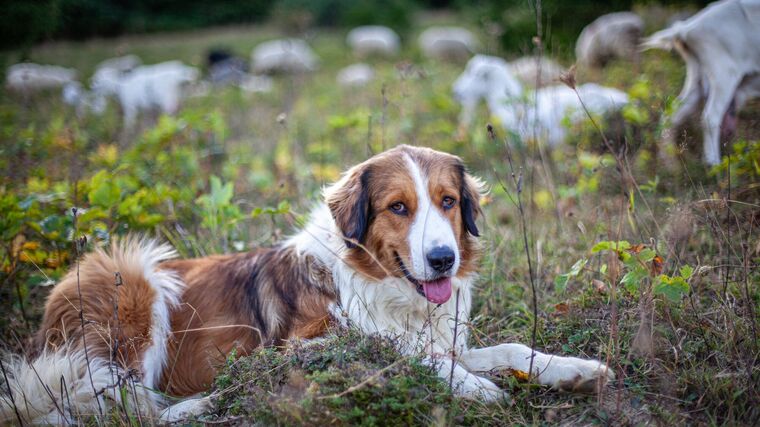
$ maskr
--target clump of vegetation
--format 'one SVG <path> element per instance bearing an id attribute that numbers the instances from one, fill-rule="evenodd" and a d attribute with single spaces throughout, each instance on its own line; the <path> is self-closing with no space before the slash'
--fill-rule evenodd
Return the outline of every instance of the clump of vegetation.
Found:
<path id="1" fill-rule="evenodd" d="M 400 356 L 392 339 L 363 334 L 353 329 L 342 328 L 333 330 L 324 337 L 312 342 L 297 342 L 283 350 L 271 348 L 262 349 L 247 357 L 230 358 L 223 372 L 217 377 L 214 392 L 220 396 L 217 401 L 219 418 L 262 423 L 268 425 L 292 425 L 296 424 L 319 425 L 428 425 L 436 418 L 448 413 L 453 398 L 447 384 L 417 358 Z"/>

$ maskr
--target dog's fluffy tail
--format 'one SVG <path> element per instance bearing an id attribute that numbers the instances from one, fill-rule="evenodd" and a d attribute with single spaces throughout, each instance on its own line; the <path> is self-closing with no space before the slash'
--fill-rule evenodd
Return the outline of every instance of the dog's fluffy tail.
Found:
<path id="1" fill-rule="evenodd" d="M 61 350 L 53 352 L 44 352 L 31 362 L 19 356 L 5 356 L 3 362 L 4 375 L 0 381 L 2 392 L 0 396 L 0 425 L 16 421 L 22 424 L 32 423 L 57 424 L 77 424 L 95 416 L 103 415 L 112 408 L 118 406 L 133 414 L 141 414 L 146 417 L 154 417 L 154 393 L 129 378 L 123 370 L 99 358 L 90 359 L 88 370 L 87 358 L 82 350 Z"/>
<path id="2" fill-rule="evenodd" d="M 170 311 L 177 304 L 184 285 L 173 272 L 159 268 L 159 263 L 176 256 L 172 249 L 151 239 L 128 237 L 113 243 L 110 252 L 97 250 L 84 256 L 76 270 L 69 273 L 55 287 L 48 298 L 45 315 L 36 346 L 43 353 L 30 359 L 14 356 L 2 356 L 4 375 L 0 376 L 0 425 L 21 417 L 23 423 L 77 423 L 89 416 L 101 415 L 116 406 L 126 413 L 153 417 L 161 399 L 152 389 L 156 388 L 167 361 L 167 340 L 171 334 Z M 120 273 L 121 283 L 114 285 L 115 273 Z M 80 307 L 85 320 L 83 325 L 80 315 Z"/>

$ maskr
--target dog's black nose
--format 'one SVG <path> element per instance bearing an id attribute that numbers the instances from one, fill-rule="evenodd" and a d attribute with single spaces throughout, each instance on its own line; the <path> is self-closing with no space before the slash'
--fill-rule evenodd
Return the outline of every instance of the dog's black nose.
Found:
<path id="1" fill-rule="evenodd" d="M 453 266 L 455 259 L 455 253 L 449 246 L 439 246 L 434 248 L 426 255 L 429 265 L 437 272 L 442 273 L 448 271 Z"/>

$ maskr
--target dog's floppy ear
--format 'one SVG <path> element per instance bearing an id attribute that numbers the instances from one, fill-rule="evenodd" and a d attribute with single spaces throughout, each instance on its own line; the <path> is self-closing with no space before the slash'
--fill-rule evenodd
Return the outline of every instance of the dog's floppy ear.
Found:
<path id="1" fill-rule="evenodd" d="M 350 170 L 336 183 L 325 190 L 325 200 L 338 227 L 342 233 L 348 248 L 355 248 L 358 244 L 363 244 L 367 233 L 370 217 L 370 211 L 369 182 L 371 174 L 369 167 L 360 165 Z"/>
<path id="2" fill-rule="evenodd" d="M 476 220 L 482 213 L 480 206 L 480 201 L 483 185 L 481 181 L 467 173 L 464 166 L 460 164 L 460 177 L 461 186 L 460 190 L 461 198 L 461 209 L 462 219 L 467 232 L 476 237 L 480 235 L 476 224 Z"/>

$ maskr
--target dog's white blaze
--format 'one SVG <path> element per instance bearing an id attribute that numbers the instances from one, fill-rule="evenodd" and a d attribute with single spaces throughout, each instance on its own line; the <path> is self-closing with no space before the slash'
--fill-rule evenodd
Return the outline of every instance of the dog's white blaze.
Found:
<path id="1" fill-rule="evenodd" d="M 448 246 L 455 252 L 455 261 L 450 271 L 450 275 L 455 275 L 460 264 L 459 249 L 453 230 L 452 225 L 433 204 L 429 193 L 427 177 L 424 177 L 419 167 L 410 156 L 404 155 L 405 159 L 409 168 L 409 172 L 414 182 L 417 196 L 417 210 L 408 235 L 408 244 L 410 249 L 411 267 L 411 273 L 417 278 L 424 280 L 433 280 L 436 272 L 428 265 L 426 254 L 436 246 Z"/>

